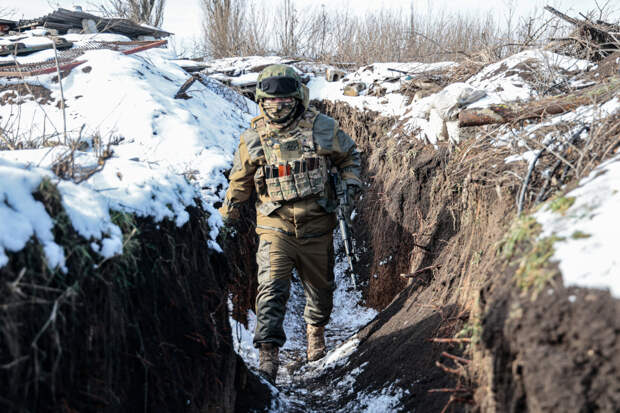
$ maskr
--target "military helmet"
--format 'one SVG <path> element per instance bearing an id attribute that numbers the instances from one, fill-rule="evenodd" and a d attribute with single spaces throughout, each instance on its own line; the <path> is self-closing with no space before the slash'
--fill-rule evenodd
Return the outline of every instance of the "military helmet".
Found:
<path id="1" fill-rule="evenodd" d="M 302 82 L 300 77 L 297 73 L 291 66 L 280 64 L 275 64 L 269 66 L 262 70 L 258 77 L 255 96 L 255 100 L 259 103 L 261 99 L 267 98 L 286 97 L 293 97 L 298 99 L 306 109 L 309 103 L 308 88 Z"/>

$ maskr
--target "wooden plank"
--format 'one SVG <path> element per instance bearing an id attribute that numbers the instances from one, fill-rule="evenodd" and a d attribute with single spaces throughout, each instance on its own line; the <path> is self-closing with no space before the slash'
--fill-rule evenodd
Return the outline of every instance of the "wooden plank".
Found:
<path id="1" fill-rule="evenodd" d="M 158 41 L 150 42 L 147 44 L 130 49 L 122 52 L 122 53 L 126 55 L 130 55 L 136 53 L 146 50 L 147 50 L 167 44 L 167 40 L 160 40 Z"/>

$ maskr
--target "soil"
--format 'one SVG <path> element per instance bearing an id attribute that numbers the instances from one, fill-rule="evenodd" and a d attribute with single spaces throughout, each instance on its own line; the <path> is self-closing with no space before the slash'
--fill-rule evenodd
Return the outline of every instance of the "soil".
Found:
<path id="1" fill-rule="evenodd" d="M 620 403 L 620 302 L 612 298 L 608 292 L 578 288 L 564 288 L 559 277 L 547 286 L 535 300 L 528 294 L 519 294 L 511 286 L 509 271 L 488 289 L 483 300 L 486 310 L 482 323 L 481 344 L 490 369 L 487 375 L 494 397 L 481 391 L 478 400 L 480 411 L 509 412 L 616 412 Z"/>
<path id="2" fill-rule="evenodd" d="M 89 243 L 74 231 L 62 206 L 58 192 L 51 183 L 45 181 L 35 195 L 55 222 L 54 237 L 66 247 L 68 273 L 48 271 L 40 244 L 32 242 L 20 252 L 10 253 L 9 264 L 0 269 L 0 301 L 4 304 L 0 316 L 0 362 L 1 410 L 7 412 L 69 412 L 134 411 L 239 412 L 266 408 L 270 391 L 245 366 L 233 349 L 226 294 L 229 271 L 222 255 L 204 253 L 209 230 L 205 220 L 205 212 L 197 208 L 188 208 L 190 221 L 180 228 L 172 221 L 159 222 L 122 215 L 114 218 L 125 234 L 124 255 L 106 260 L 90 252 Z"/>
<path id="3" fill-rule="evenodd" d="M 397 120 L 355 110 L 344 103 L 312 102 L 319 110 L 337 119 L 344 131 L 354 138 L 363 153 L 363 180 L 368 185 L 357 207 L 353 234 L 361 259 L 357 269 L 366 304 L 382 312 L 358 333 L 359 347 L 346 364 L 319 375 L 295 376 L 282 388 L 285 393 L 304 388 L 303 404 L 295 405 L 292 411 L 340 411 L 361 394 L 374 394 L 393 385 L 407 390 L 397 406 L 404 411 L 555 412 L 615 411 L 620 404 L 620 334 L 619 302 L 604 292 L 563 288 L 558 276 L 535 298 L 519 289 L 514 279 L 516 268 L 497 251 L 516 217 L 516 201 L 528 165 L 524 162 L 504 163 L 514 148 L 494 146 L 488 138 L 494 127 L 468 128 L 463 132 L 469 137 L 456 147 L 427 145 L 413 137 L 392 130 Z M 617 151 L 617 116 L 612 116 L 590 131 L 596 137 L 597 147 L 589 147 L 580 171 L 553 169 L 553 182 L 542 195 L 551 194 Z M 249 309 L 253 298 L 252 263 L 247 258 L 255 241 L 246 239 L 234 298 L 236 308 Z M 548 153 L 541 157 L 526 191 L 524 209 L 532 207 L 545 181 L 540 171 L 551 168 L 558 160 Z M 325 396 L 326 388 L 338 383 L 347 383 L 353 372 L 359 372 L 348 391 L 335 398 Z M 564 153 L 569 162 L 577 162 L 578 151 Z M 585 141 L 575 140 L 575 146 L 586 145 Z M 434 342 L 435 338 L 448 338 L 447 342 Z M 306 364 L 295 365 L 292 354 L 293 371 Z M 557 274 L 557 268 L 548 268 L 549 274 Z M 449 356 L 462 356 L 460 363 Z"/>
<path id="4" fill-rule="evenodd" d="M 420 304 L 427 300 L 428 294 L 411 285 L 368 326 L 359 333 L 362 342 L 356 355 L 351 360 L 352 365 L 362 365 L 367 362 L 369 366 L 359 377 L 355 387 L 366 392 L 385 387 L 387 383 L 396 383 L 409 392 L 400 400 L 403 411 L 418 411 L 439 412 L 449 403 L 450 393 L 430 392 L 433 390 L 463 388 L 457 377 L 447 374 L 435 364 L 441 359 L 441 353 L 447 351 L 454 355 L 461 355 L 463 349 L 449 344 L 432 343 L 430 339 L 454 336 L 456 325 L 462 324 L 458 307 L 453 305 L 442 307 Z M 461 407 L 455 405 L 450 411 L 464 411 Z M 472 393 L 466 388 L 463 397 Z M 443 359 L 444 363 L 451 364 L 449 360 Z"/>
<path id="5" fill-rule="evenodd" d="M 0 86 L 0 107 L 9 104 L 13 105 L 22 103 L 25 100 L 36 101 L 43 105 L 52 102 L 51 91 L 43 86 L 31 84 L 27 85 L 21 83 L 17 84 L 13 84 Z"/>
<path id="6" fill-rule="evenodd" d="M 436 148 L 413 139 L 385 138 L 385 131 L 393 124 L 393 120 L 379 118 L 373 114 L 358 112 L 345 105 L 325 103 L 321 108 L 328 114 L 338 119 L 343 129 L 353 137 L 365 153 L 364 178 L 370 184 L 362 200 L 355 235 L 368 251 L 365 255 L 367 303 L 382 311 L 376 320 L 358 334 L 363 339 L 359 349 L 340 374 L 368 362 L 367 367 L 357 380 L 356 387 L 366 392 L 397 382 L 411 391 L 401 400 L 404 411 L 440 411 L 453 399 L 459 399 L 459 403 L 451 403 L 447 411 L 461 411 L 471 402 L 475 386 L 470 377 L 448 373 L 435 364 L 440 361 L 450 368 L 460 368 L 441 356 L 442 351 L 458 356 L 465 348 L 447 344 L 432 343 L 431 338 L 451 338 L 464 328 L 483 278 L 477 271 L 495 254 L 494 244 L 503 234 L 518 186 L 504 178 L 503 166 L 496 171 L 488 171 L 483 166 L 495 160 L 499 166 L 506 154 L 501 151 L 488 155 L 488 147 L 471 141 L 454 154 L 448 147 Z M 453 389 L 459 384 L 458 397 L 448 392 L 428 392 L 434 389 Z M 502 190 L 495 189 L 498 182 L 502 182 Z"/>
<path id="7" fill-rule="evenodd" d="M 498 243 L 503 239 L 516 215 L 515 200 L 522 184 L 513 175 L 525 173 L 526 163 L 504 163 L 510 148 L 496 148 L 484 140 L 468 139 L 456 148 L 432 147 L 404 137 L 386 138 L 384 133 L 394 122 L 371 113 L 360 113 L 344 104 L 317 103 L 323 111 L 339 120 L 342 128 L 354 138 L 365 154 L 364 179 L 370 184 L 361 203 L 355 236 L 369 251 L 365 254 L 367 303 L 382 311 L 377 319 L 359 333 L 362 343 L 339 375 L 368 363 L 355 384 L 356 391 L 370 392 L 397 382 L 411 390 L 402 400 L 404 411 L 441 411 L 451 399 L 449 393 L 427 393 L 430 389 L 460 387 L 462 391 L 447 411 L 469 409 L 486 412 L 566 411 L 570 412 L 615 411 L 620 404 L 620 330 L 618 314 L 620 303 L 605 292 L 563 287 L 558 277 L 540 295 L 525 294 L 517 287 L 513 277 L 516 269 L 497 254 Z M 617 115 L 600 123 L 608 126 L 595 132 L 599 146 L 589 152 L 586 171 L 617 149 Z M 442 357 L 442 350 L 457 356 L 461 351 L 473 361 L 457 374 L 437 368 L 437 360 L 452 368 L 457 368 Z M 469 336 L 474 344 L 465 348 L 430 343 L 429 338 Z M 528 186 L 525 208 L 533 204 L 544 180 L 535 175 Z M 575 178 L 571 173 L 556 177 L 556 189 Z M 552 164 L 557 160 L 550 156 L 541 158 L 541 165 Z M 548 268 L 549 274 L 557 273 L 557 269 Z"/>

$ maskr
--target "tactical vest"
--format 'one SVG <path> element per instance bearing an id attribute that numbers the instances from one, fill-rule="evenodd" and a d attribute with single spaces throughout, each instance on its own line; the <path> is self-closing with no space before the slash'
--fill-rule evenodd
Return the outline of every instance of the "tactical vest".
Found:
<path id="1" fill-rule="evenodd" d="M 318 155 L 313 133 L 313 124 L 319 113 L 306 111 L 294 128 L 285 132 L 280 131 L 269 128 L 262 115 L 252 120 L 251 127 L 258 133 L 265 158 L 265 164 L 257 169 L 254 180 L 260 193 L 266 190 L 267 194 L 272 202 L 295 201 L 314 196 L 321 198 L 325 197 L 328 178 L 328 170 L 327 157 Z"/>

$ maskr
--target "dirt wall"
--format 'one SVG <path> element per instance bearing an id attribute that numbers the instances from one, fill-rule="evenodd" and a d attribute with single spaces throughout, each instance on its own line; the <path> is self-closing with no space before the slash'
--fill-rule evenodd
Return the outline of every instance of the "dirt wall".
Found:
<path id="1" fill-rule="evenodd" d="M 23 251 L 9 254 L 9 264 L 0 269 L 0 364 L 1 410 L 8 412 L 188 411 L 231 412 L 264 407 L 269 393 L 245 367 L 242 360 L 233 352 L 226 294 L 230 272 L 223 256 L 207 251 L 208 230 L 204 210 L 189 208 L 190 221 L 180 228 L 168 221 L 157 223 L 125 214 L 113 213 L 113 220 L 124 232 L 124 255 L 105 260 L 90 251 L 89 242 L 75 233 L 61 204 L 57 189 L 45 180 L 36 195 L 55 221 L 54 238 L 66 250 L 68 273 L 47 270 L 40 244 L 32 241 Z"/>
<path id="2" fill-rule="evenodd" d="M 369 362 L 366 374 L 355 385 L 360 390 L 383 388 L 396 381 L 411 392 L 401 401 L 408 410 L 445 411 L 471 410 L 489 412 L 617 411 L 619 390 L 618 301 L 601 291 L 563 288 L 557 268 L 547 263 L 537 274 L 544 288 L 538 294 L 522 289 L 518 264 L 536 251 L 535 235 L 513 247 L 517 250 L 508 258 L 501 250 L 516 221 L 516 199 L 523 183 L 516 177 L 526 175 L 527 163 L 504 163 L 512 148 L 493 146 L 487 128 L 464 130 L 469 139 L 456 146 L 431 146 L 396 130 L 386 133 L 394 123 L 375 114 L 358 112 L 343 103 L 316 103 L 325 113 L 336 118 L 365 152 L 365 179 L 368 187 L 361 205 L 355 234 L 368 250 L 365 256 L 368 303 L 384 311 L 359 334 L 363 340 L 350 368 Z M 595 133 L 599 147 L 588 150 L 590 164 L 594 165 L 610 153 L 610 146 L 618 137 L 601 131 Z M 535 175 L 529 185 L 524 208 L 531 206 L 544 183 L 542 176 Z M 564 172 L 554 179 L 556 192 L 573 179 L 574 171 Z M 610 131 L 617 130 L 616 117 L 600 123 Z M 541 157 L 542 165 L 551 165 L 557 160 L 550 155 Z M 446 356 L 444 352 L 465 358 L 458 361 Z"/>

